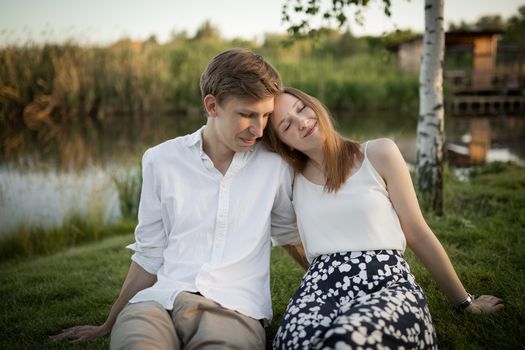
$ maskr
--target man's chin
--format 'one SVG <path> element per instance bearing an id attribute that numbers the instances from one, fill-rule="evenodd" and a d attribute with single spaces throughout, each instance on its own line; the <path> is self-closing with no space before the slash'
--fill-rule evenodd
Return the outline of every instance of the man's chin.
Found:
<path id="1" fill-rule="evenodd" d="M 257 143 L 257 139 L 253 138 L 246 139 L 242 138 L 240 138 L 240 141 L 239 146 L 244 148 L 248 147 L 249 148 L 256 144 Z"/>
<path id="2" fill-rule="evenodd" d="M 249 144 L 243 143 L 245 144 L 237 145 L 236 153 L 237 152 L 245 152 L 251 150 L 255 144 L 256 143 L 250 144 Z"/>

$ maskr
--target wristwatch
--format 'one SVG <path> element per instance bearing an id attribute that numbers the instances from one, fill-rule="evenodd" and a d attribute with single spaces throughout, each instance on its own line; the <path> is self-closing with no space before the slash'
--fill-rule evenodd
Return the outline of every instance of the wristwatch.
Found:
<path id="1" fill-rule="evenodd" d="M 454 304 L 454 309 L 458 311 L 462 311 L 464 310 L 472 304 L 473 300 L 473 296 L 469 293 L 467 293 L 467 296 L 464 301 L 461 302 L 455 305 Z"/>

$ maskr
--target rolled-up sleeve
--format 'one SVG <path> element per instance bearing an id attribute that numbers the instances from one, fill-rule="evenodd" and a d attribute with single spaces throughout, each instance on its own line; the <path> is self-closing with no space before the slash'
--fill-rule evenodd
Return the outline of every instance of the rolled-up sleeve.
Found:
<path id="1" fill-rule="evenodd" d="M 162 220 L 161 211 L 160 189 L 155 174 L 154 164 L 151 158 L 151 149 L 145 152 L 142 161 L 142 184 L 141 195 L 138 213 L 138 224 L 135 230 L 135 243 L 131 244 L 125 247 L 135 251 L 131 259 L 141 266 L 147 272 L 155 275 L 163 264 L 163 253 L 167 243 L 167 239 L 166 234 Z"/>
<path id="2" fill-rule="evenodd" d="M 284 245 L 295 245 L 301 243 L 299 234 L 297 229 L 296 218 L 292 202 L 292 192 L 293 170 L 287 165 L 283 163 L 280 175 L 281 175 L 280 183 L 273 206 L 271 216 L 271 236 L 273 245 L 281 246 Z"/>

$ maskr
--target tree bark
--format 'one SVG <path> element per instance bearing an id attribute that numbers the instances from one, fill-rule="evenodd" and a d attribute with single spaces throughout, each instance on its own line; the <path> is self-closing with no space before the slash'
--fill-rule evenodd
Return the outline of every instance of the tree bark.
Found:
<path id="1" fill-rule="evenodd" d="M 432 209 L 438 216 L 443 214 L 443 165 L 444 131 L 443 77 L 444 44 L 445 38 L 443 26 L 443 12 L 444 0 L 425 0 L 425 31 L 423 41 L 423 51 L 419 82 L 420 105 L 417 132 L 417 148 L 416 185 L 419 192 L 422 196 L 423 206 Z"/>

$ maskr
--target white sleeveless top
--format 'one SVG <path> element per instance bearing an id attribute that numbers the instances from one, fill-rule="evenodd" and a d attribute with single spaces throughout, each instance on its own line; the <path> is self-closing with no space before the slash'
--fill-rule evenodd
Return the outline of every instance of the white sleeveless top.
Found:
<path id="1" fill-rule="evenodd" d="M 340 252 L 390 249 L 404 251 L 406 246 L 406 241 L 398 217 L 390 200 L 385 183 L 366 156 L 368 141 L 365 145 L 364 157 L 361 167 L 349 177 L 337 192 L 327 193 L 323 186 L 312 183 L 301 174 L 297 174 L 294 181 L 293 202 L 296 213 L 299 231 L 307 257 L 310 262 L 319 255 Z"/>

